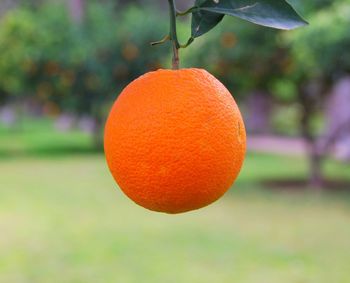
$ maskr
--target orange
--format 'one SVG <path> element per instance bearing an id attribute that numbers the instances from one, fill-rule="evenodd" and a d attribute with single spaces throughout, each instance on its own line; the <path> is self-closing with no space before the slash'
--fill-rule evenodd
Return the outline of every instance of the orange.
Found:
<path id="1" fill-rule="evenodd" d="M 105 129 L 104 146 L 107 163 L 114 178 L 124 193 L 136 203 L 150 210 L 169 213 L 180 213 L 204 207 L 221 197 L 233 184 L 242 166 L 246 149 L 246 137 L 244 124 L 239 110 L 229 91 L 214 77 L 203 69 L 181 69 L 179 70 L 160 70 L 148 73 L 131 82 L 122 92 L 114 104 L 108 118 Z"/>

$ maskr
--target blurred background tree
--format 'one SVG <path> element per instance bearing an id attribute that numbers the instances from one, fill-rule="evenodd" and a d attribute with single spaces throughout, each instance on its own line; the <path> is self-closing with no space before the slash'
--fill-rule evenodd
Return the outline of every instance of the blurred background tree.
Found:
<path id="1" fill-rule="evenodd" d="M 145 72 L 162 67 L 169 67 L 170 55 L 168 45 L 152 47 L 148 43 L 163 37 L 168 29 L 168 23 L 165 18 L 167 5 L 164 1 L 141 0 L 127 1 L 38 0 L 24 1 L 17 0 L 1 2 L 2 15 L 0 30 L 0 75 L 1 103 L 19 101 L 36 107 L 41 113 L 57 117 L 67 115 L 92 119 L 92 131 L 96 147 L 101 147 L 102 137 L 101 129 L 110 105 L 122 88 L 132 80 Z M 349 71 L 349 56 L 346 51 L 349 45 L 349 35 L 347 31 L 349 15 L 349 2 L 345 0 L 329 1 L 308 1 L 292 0 L 292 4 L 307 17 L 311 25 L 293 32 L 287 32 L 264 28 L 230 18 L 225 18 L 224 23 L 203 38 L 198 38 L 189 49 L 182 51 L 185 66 L 206 68 L 223 82 L 232 91 L 244 110 L 247 128 L 250 134 L 279 135 L 296 137 L 301 136 L 305 141 L 310 166 L 309 183 L 314 187 L 323 187 L 322 161 L 326 153 L 334 151 L 348 139 L 346 134 L 348 127 L 347 116 L 339 105 L 346 105 L 348 89 L 337 86 L 338 82 L 344 82 Z M 186 39 L 190 33 L 186 17 L 179 26 L 179 33 L 182 40 Z M 187 1 L 177 1 L 179 8 L 183 10 L 191 5 Z M 347 150 L 340 150 L 345 158 L 350 156 Z M 339 95 L 339 89 L 343 89 L 344 95 Z M 333 98 L 341 96 L 346 98 Z"/>
<path id="2" fill-rule="evenodd" d="M 163 35 L 162 22 L 162 16 L 150 16 L 141 21 L 137 20 L 143 17 L 145 11 L 135 7 L 125 8 L 122 13 L 116 12 L 116 8 L 110 4 L 101 5 L 91 2 L 85 7 L 81 0 L 71 2 L 68 14 L 66 7 L 61 4 L 47 4 L 31 9 L 20 7 L 7 13 L 2 20 L 0 31 L 0 51 L 3 58 L 0 63 L 0 87 L 8 93 L 38 102 L 44 106 L 45 113 L 52 115 L 57 115 L 62 112 L 70 112 L 79 115 L 87 114 L 94 118 L 96 123 L 95 136 L 97 145 L 101 145 L 101 128 L 109 105 L 120 89 L 129 82 L 147 71 L 159 68 L 164 56 L 168 54 L 166 47 L 151 48 L 150 41 Z M 154 10 L 146 8 L 149 15 L 155 14 Z"/>
<path id="3" fill-rule="evenodd" d="M 339 105 L 334 105 L 331 114 L 323 117 L 329 120 L 333 118 L 329 116 L 340 115 L 340 119 L 335 119 L 339 122 L 333 124 L 329 130 L 322 133 L 326 137 L 319 140 L 319 133 L 313 125 L 313 118 L 325 109 L 331 107 L 331 101 L 342 95 L 337 90 L 337 84 L 349 76 L 350 66 L 350 59 L 349 55 L 346 51 L 350 45 L 350 40 L 348 29 L 350 21 L 349 1 L 332 1 L 331 6 L 327 3 L 326 7 L 315 13 L 310 16 L 311 23 L 310 28 L 294 32 L 289 35 L 292 58 L 295 62 L 294 67 L 288 78 L 290 82 L 298 85 L 297 91 L 294 95 L 303 107 L 303 113 L 301 119 L 301 132 L 308 145 L 311 168 L 311 182 L 316 186 L 321 186 L 323 178 L 321 169 L 323 156 L 329 151 L 331 146 L 342 137 L 342 134 L 346 133 L 350 122 L 345 113 L 349 112 Z M 346 101 L 346 96 L 345 101 L 342 105 L 350 106 L 350 101 Z M 345 95 L 350 99 L 348 95 L 349 89 L 345 91 Z"/>
<path id="4" fill-rule="evenodd" d="M 217 28 L 216 33 L 212 33 L 205 39 L 195 46 L 196 50 L 189 56 L 189 65 L 210 66 L 210 71 L 222 79 L 224 83 L 234 90 L 234 94 L 244 101 L 247 110 L 246 115 L 247 128 L 252 133 L 268 133 L 276 130 L 283 134 L 300 133 L 305 140 L 310 166 L 309 183 L 316 188 L 322 187 L 323 178 L 322 171 L 322 157 L 327 150 L 320 145 L 319 137 L 324 134 L 320 120 L 326 118 L 322 113 L 324 108 L 325 98 L 337 80 L 347 74 L 349 69 L 347 49 L 349 45 L 347 28 L 349 16 L 349 6 L 347 1 L 293 1 L 296 7 L 307 15 L 311 25 L 293 32 L 278 31 L 259 27 L 230 19 L 224 19 L 224 25 Z M 274 112 L 285 112 L 280 117 L 277 125 L 273 125 L 273 109 L 280 109 Z M 335 140 L 331 135 L 328 139 L 327 146 L 328 150 Z M 290 118 L 294 119 L 294 124 L 289 122 Z M 294 115 L 288 117 L 288 111 Z M 332 129 L 336 132 L 343 131 Z M 221 52 L 217 52 L 219 46 Z"/>

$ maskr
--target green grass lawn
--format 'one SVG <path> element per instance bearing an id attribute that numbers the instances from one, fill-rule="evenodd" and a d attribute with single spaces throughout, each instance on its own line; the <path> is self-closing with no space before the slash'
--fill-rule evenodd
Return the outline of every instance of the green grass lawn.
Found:
<path id="1" fill-rule="evenodd" d="M 52 149 L 81 143 L 88 150 L 89 138 L 81 133 L 66 134 L 50 133 L 50 127 L 40 126 L 37 130 L 47 138 L 42 146 L 38 146 L 35 141 L 40 141 L 33 129 L 22 134 L 17 133 L 16 140 L 4 129 L 0 130 L 0 178 L 0 283 L 74 283 L 145 282 L 238 283 L 242 282 L 263 283 L 350 283 L 350 194 L 344 191 L 323 193 L 307 191 L 270 190 L 261 186 L 259 181 L 270 178 L 301 177 L 306 176 L 306 165 L 304 159 L 260 154 L 249 154 L 240 178 L 230 192 L 213 205 L 198 211 L 179 215 L 169 215 L 151 212 L 136 205 L 124 196 L 116 186 L 109 173 L 102 155 L 85 151 L 77 153 L 52 154 Z M 349 167 L 329 161 L 326 168 L 328 176 L 350 177 Z"/>

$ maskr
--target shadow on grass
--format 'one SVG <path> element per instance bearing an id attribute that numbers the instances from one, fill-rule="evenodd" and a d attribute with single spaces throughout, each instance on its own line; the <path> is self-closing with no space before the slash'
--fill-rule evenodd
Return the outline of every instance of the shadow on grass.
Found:
<path id="1" fill-rule="evenodd" d="M 261 185 L 267 189 L 282 190 L 294 191 L 313 190 L 318 190 L 318 188 L 312 188 L 306 179 L 269 179 L 261 181 Z M 350 180 L 342 179 L 325 179 L 323 186 L 320 190 L 325 191 L 345 191 L 350 192 Z"/>

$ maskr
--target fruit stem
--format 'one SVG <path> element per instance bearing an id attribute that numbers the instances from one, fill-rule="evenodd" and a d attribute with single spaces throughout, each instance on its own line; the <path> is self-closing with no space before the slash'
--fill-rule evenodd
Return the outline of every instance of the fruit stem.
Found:
<path id="1" fill-rule="evenodd" d="M 165 43 L 166 41 L 170 40 L 170 37 L 168 33 L 164 38 L 158 41 L 153 42 L 149 43 L 153 46 Z"/>
<path id="2" fill-rule="evenodd" d="M 179 16 L 185 16 L 193 12 L 193 11 L 198 7 L 194 6 L 190 8 L 185 11 L 178 11 L 177 9 L 176 15 Z"/>
<path id="3" fill-rule="evenodd" d="M 177 35 L 176 22 L 176 15 L 177 13 L 175 4 L 175 0 L 168 0 L 169 5 L 170 21 L 170 39 L 172 43 L 173 49 L 172 68 L 175 70 L 179 69 L 179 51 L 180 45 L 178 41 Z"/>

